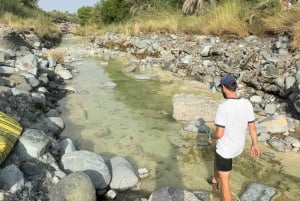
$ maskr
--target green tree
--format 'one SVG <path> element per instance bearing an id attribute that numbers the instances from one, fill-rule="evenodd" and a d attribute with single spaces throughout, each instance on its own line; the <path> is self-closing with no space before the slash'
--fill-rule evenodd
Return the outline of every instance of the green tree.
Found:
<path id="1" fill-rule="evenodd" d="M 108 24 L 116 22 L 120 22 L 130 17 L 130 10 L 131 4 L 123 0 L 104 0 L 100 8 L 100 13 L 102 22 L 103 22 L 106 24 Z"/>
<path id="2" fill-rule="evenodd" d="M 91 20 L 93 23 L 100 25 L 102 24 L 101 13 L 102 4 L 100 0 L 99 2 L 96 3 L 94 7 L 93 14 L 93 16 Z"/>
<path id="3" fill-rule="evenodd" d="M 38 0 L 18 0 L 22 5 L 32 8 L 38 8 Z"/>
<path id="4" fill-rule="evenodd" d="M 84 7 L 79 8 L 77 12 L 78 17 L 80 21 L 80 23 L 81 25 L 85 25 L 91 22 L 91 20 L 93 17 L 94 8 L 90 6 L 82 6 Z"/>

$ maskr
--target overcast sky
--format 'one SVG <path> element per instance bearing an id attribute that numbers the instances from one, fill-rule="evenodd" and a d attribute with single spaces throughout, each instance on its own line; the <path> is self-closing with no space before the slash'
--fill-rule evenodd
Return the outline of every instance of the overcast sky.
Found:
<path id="1" fill-rule="evenodd" d="M 55 10 L 63 12 L 67 11 L 70 13 L 77 13 L 77 11 L 80 7 L 85 6 L 93 6 L 99 1 L 97 0 L 38 0 L 39 7 L 44 10 L 46 11 L 50 11 Z"/>

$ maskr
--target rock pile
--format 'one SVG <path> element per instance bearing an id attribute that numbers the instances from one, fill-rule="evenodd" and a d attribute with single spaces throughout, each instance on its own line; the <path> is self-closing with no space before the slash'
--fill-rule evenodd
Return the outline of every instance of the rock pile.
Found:
<path id="1" fill-rule="evenodd" d="M 23 129 L 22 135 L 12 151 L 1 166 L 0 175 L 1 190 L 0 195 L 4 200 L 68 200 L 76 201 L 89 200 L 93 201 L 107 194 L 114 199 L 117 190 L 126 190 L 136 186 L 139 180 L 138 173 L 124 157 L 116 157 L 106 161 L 98 154 L 83 150 L 77 150 L 71 139 L 60 139 L 60 135 L 65 126 L 59 110 L 57 110 L 57 101 L 67 94 L 75 91 L 66 86 L 66 80 L 72 79 L 74 68 L 66 65 L 59 64 L 55 58 L 45 56 L 48 50 L 40 40 L 31 31 L 26 37 L 20 36 L 20 32 L 5 26 L 0 26 L 0 111 L 10 115 L 22 125 Z M 32 39 L 29 43 L 26 39 Z"/>
<path id="2" fill-rule="evenodd" d="M 44 56 L 46 43 L 42 42 L 30 31 L 24 36 L 17 31 L 1 25 L 0 30 L 0 102 L 0 110 L 14 117 L 24 128 L 22 135 L 12 152 L 1 167 L 0 174 L 1 191 L 0 196 L 5 200 L 67 200 L 74 201 L 104 199 L 113 199 L 117 197 L 117 192 L 135 188 L 138 184 L 140 178 L 139 173 L 145 175 L 145 169 L 137 171 L 125 157 L 117 156 L 105 162 L 100 154 L 84 150 L 77 150 L 71 139 L 60 139 L 60 135 L 64 128 L 64 122 L 57 109 L 57 101 L 71 91 L 66 85 L 66 80 L 72 79 L 72 73 L 77 70 L 67 65 L 58 64 L 55 58 L 48 58 Z M 128 64 L 135 66 L 134 70 L 146 69 L 155 66 L 172 71 L 174 75 L 186 78 L 191 78 L 204 82 L 215 82 L 222 74 L 230 72 L 237 76 L 239 81 L 244 84 L 240 94 L 249 96 L 256 105 L 256 111 L 262 114 L 266 114 L 268 118 L 259 120 L 262 135 L 261 140 L 272 141 L 273 146 L 280 151 L 287 147 L 287 143 L 293 148 L 298 146 L 300 142 L 290 138 L 286 139 L 281 147 L 281 138 L 274 142 L 272 137 L 268 138 L 269 130 L 268 122 L 274 120 L 283 121 L 281 116 L 275 118 L 274 114 L 283 114 L 285 111 L 274 95 L 291 100 L 297 111 L 298 99 L 297 91 L 298 75 L 296 66 L 300 57 L 296 55 L 289 55 L 287 47 L 287 38 L 283 37 L 277 40 L 274 47 L 272 40 L 259 40 L 253 36 L 240 41 L 234 40 L 223 43 L 216 37 L 177 35 L 152 36 L 148 38 L 128 37 L 116 34 L 108 34 L 103 36 L 97 36 L 91 50 L 95 54 L 115 54 L 121 50 L 125 50 L 142 59 Z M 149 200 L 179 199 L 184 200 L 209 200 L 208 192 L 197 191 L 191 192 L 166 186 L 152 193 Z M 246 201 L 250 191 L 260 192 L 261 197 L 265 200 L 271 200 L 274 190 L 268 186 L 253 184 L 242 197 Z M 292 121 L 277 128 L 284 132 L 295 127 L 287 125 Z M 202 125 L 196 125 L 196 129 L 190 126 L 197 134 Z M 148 200 L 147 198 L 140 198 L 136 200 Z"/>
<path id="3" fill-rule="evenodd" d="M 134 36 L 126 36 L 122 34 L 108 33 L 104 35 L 90 37 L 89 40 L 93 42 L 93 52 L 100 54 L 107 54 L 109 49 L 113 52 L 119 52 L 124 51 L 134 55 L 140 59 L 132 61 L 125 66 L 126 71 L 137 71 L 149 68 L 158 67 L 173 72 L 175 76 L 179 76 L 184 78 L 193 79 L 206 83 L 217 83 L 222 75 L 229 73 L 233 74 L 238 80 L 240 84 L 240 92 L 243 97 L 249 98 L 253 97 L 256 111 L 262 114 L 272 114 L 295 110 L 300 113 L 299 104 L 300 99 L 299 94 L 300 56 L 299 52 L 289 50 L 289 39 L 286 35 L 276 38 L 261 39 L 255 36 L 249 36 L 243 39 L 231 39 L 223 42 L 219 37 L 210 36 L 188 35 L 184 34 L 178 35 L 173 34 L 142 36 L 138 37 Z M 293 107 L 289 106 L 288 101 Z"/>

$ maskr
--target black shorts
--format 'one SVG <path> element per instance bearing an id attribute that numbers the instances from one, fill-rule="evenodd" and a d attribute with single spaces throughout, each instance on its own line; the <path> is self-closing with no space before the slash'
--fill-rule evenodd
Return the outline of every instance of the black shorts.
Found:
<path id="1" fill-rule="evenodd" d="M 215 155 L 215 159 L 216 167 L 218 171 L 225 171 L 225 172 L 233 170 L 232 169 L 232 158 L 228 159 L 226 159 L 221 156 L 216 152 Z"/>

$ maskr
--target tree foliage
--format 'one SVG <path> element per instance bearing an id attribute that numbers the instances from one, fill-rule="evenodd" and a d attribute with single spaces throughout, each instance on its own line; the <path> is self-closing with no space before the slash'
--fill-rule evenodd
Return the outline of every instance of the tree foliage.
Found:
<path id="1" fill-rule="evenodd" d="M 38 8 L 38 0 L 18 0 L 22 5 L 32 8 Z"/>
<path id="2" fill-rule="evenodd" d="M 106 0 L 102 2 L 100 8 L 100 13 L 101 19 L 103 23 L 108 24 L 118 22 L 120 22 L 126 19 L 130 16 L 130 10 L 131 4 L 123 0 Z"/>
<path id="3" fill-rule="evenodd" d="M 141 12 L 149 10 L 168 9 L 179 9 L 182 7 L 184 0 L 104 0 L 97 3 L 94 8 L 93 21 L 99 24 L 101 22 L 107 24 L 124 21 L 124 20 L 129 19 L 132 15 L 136 15 Z"/>
<path id="4" fill-rule="evenodd" d="M 84 6 L 80 8 L 79 8 L 77 12 L 78 17 L 80 21 L 81 26 L 82 25 L 85 25 L 90 23 L 92 18 L 93 18 L 93 14 L 94 8 L 90 6 Z"/>

